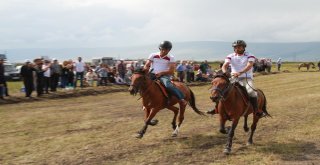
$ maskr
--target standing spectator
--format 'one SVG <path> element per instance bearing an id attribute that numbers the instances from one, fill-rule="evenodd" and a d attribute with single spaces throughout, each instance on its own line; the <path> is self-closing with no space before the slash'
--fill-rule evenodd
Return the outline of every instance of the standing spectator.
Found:
<path id="1" fill-rule="evenodd" d="M 23 81 L 25 89 L 26 97 L 28 98 L 32 98 L 31 96 L 32 92 L 34 89 L 33 77 L 33 73 L 35 70 L 32 65 L 32 64 L 30 60 L 26 60 L 24 65 L 21 68 L 21 69 L 20 73 L 23 79 Z"/>
<path id="2" fill-rule="evenodd" d="M 84 72 L 86 68 L 86 65 L 83 61 L 82 63 L 82 58 L 80 57 L 78 57 L 78 62 L 74 63 L 74 65 L 76 73 L 75 84 L 74 86 L 76 89 L 77 85 L 77 81 L 79 77 L 80 79 L 80 87 L 83 88 L 83 82 Z"/>
<path id="3" fill-rule="evenodd" d="M 68 74 L 69 68 L 67 68 L 67 65 L 70 65 L 69 61 L 64 61 L 62 65 L 61 74 L 61 88 L 65 88 L 68 84 L 67 85 L 68 79 Z"/>
<path id="4" fill-rule="evenodd" d="M 190 61 L 189 60 L 186 64 L 186 80 L 189 84 L 191 82 L 191 78 L 192 66 Z"/>
<path id="5" fill-rule="evenodd" d="M 205 61 L 201 63 L 200 68 L 200 69 L 202 73 L 202 74 L 206 74 L 206 72 L 208 68 L 208 63 L 206 59 Z"/>
<path id="6" fill-rule="evenodd" d="M 49 94 L 49 90 L 48 90 L 50 86 L 51 80 L 51 64 L 49 60 L 45 60 L 43 67 L 42 65 L 43 75 L 44 76 L 43 79 L 45 91 L 46 94 Z"/>
<path id="7" fill-rule="evenodd" d="M 70 60 L 66 67 L 68 69 L 67 72 L 67 85 L 70 89 L 70 87 L 74 88 L 75 84 L 74 86 L 75 79 L 74 81 L 75 74 L 74 76 L 74 66 L 72 64 L 72 60 Z"/>
<path id="8" fill-rule="evenodd" d="M 126 70 L 126 65 L 125 65 L 123 60 L 120 60 L 120 62 L 117 67 L 118 72 L 120 77 L 123 79 L 125 78 Z"/>
<path id="9" fill-rule="evenodd" d="M 58 83 L 60 78 L 61 72 L 62 69 L 60 64 L 59 64 L 57 59 L 53 59 L 53 63 L 51 65 L 51 91 L 54 92 L 57 90 Z"/>
<path id="10" fill-rule="evenodd" d="M 5 90 L 5 79 L 4 74 L 5 70 L 4 72 L 4 67 L 3 62 L 4 64 L 4 59 L 1 58 L 0 61 L 0 99 L 4 99 L 3 94 L 4 96 Z"/>
<path id="11" fill-rule="evenodd" d="M 100 85 L 106 86 L 107 85 L 107 81 L 108 77 L 109 68 L 107 64 L 101 64 L 99 69 L 97 71 L 98 75 L 100 78 L 99 86 Z"/>
<path id="12" fill-rule="evenodd" d="M 92 87 L 93 86 L 93 82 L 96 80 L 97 80 L 98 77 L 96 73 L 90 68 L 86 74 L 85 79 L 86 77 L 86 80 L 90 87 L 91 86 Z"/>
<path id="13" fill-rule="evenodd" d="M 193 62 L 190 62 L 191 69 L 190 72 L 190 79 L 193 83 L 195 80 L 195 75 L 194 70 L 195 72 L 195 66 Z"/>
<path id="14" fill-rule="evenodd" d="M 279 72 L 281 67 L 282 62 L 280 57 L 277 61 L 277 66 Z"/>
<path id="15" fill-rule="evenodd" d="M 44 82 L 44 72 L 42 68 L 43 64 L 43 60 L 41 59 L 35 59 L 34 61 L 35 65 L 36 75 L 37 78 L 36 83 L 37 96 L 39 97 L 43 94 Z"/>
<path id="16" fill-rule="evenodd" d="M 185 63 L 186 62 L 181 60 L 180 64 L 176 67 L 176 70 L 178 74 L 177 78 L 178 77 L 180 82 L 183 82 L 184 80 L 186 68 Z"/>

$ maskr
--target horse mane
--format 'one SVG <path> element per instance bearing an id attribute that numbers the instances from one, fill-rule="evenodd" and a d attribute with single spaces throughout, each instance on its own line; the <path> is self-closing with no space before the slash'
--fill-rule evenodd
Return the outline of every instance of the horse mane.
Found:
<path id="1" fill-rule="evenodd" d="M 217 78 L 221 78 L 225 80 L 229 83 L 231 81 L 229 80 L 230 76 L 226 73 L 220 73 L 216 74 L 213 78 L 213 79 Z"/>
<path id="2" fill-rule="evenodd" d="M 136 68 L 133 73 L 138 74 L 145 74 L 146 72 L 143 67 L 138 67 L 140 68 Z"/>

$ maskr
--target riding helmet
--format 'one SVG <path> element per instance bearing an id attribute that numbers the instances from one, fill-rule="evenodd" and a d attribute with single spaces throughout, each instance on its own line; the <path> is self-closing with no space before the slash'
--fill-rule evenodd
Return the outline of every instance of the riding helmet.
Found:
<path id="1" fill-rule="evenodd" d="M 241 46 L 243 46 L 245 48 L 247 45 L 245 41 L 241 40 L 237 40 L 232 43 L 232 47 Z"/>
<path id="2" fill-rule="evenodd" d="M 164 49 L 171 50 L 172 48 L 172 43 L 169 41 L 162 41 L 159 45 L 159 49 Z"/>

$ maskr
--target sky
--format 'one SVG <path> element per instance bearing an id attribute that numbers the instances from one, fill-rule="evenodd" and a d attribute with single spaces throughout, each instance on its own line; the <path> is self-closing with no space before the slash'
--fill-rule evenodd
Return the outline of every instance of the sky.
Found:
<path id="1" fill-rule="evenodd" d="M 231 42 L 237 39 L 241 39 L 251 42 L 303 42 L 320 41 L 320 1 L 316 0 L 200 0 L 39 0 L 0 0 L 0 53 L 6 49 L 29 48 L 81 48 L 114 47 L 148 45 L 158 43 L 163 40 L 169 40 L 173 42 L 196 41 L 224 41 Z"/>

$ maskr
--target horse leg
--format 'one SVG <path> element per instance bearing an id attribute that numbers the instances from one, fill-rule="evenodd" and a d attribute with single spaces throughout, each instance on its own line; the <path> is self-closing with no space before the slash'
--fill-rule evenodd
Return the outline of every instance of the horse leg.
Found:
<path id="1" fill-rule="evenodd" d="M 251 126 L 251 130 L 249 139 L 248 140 L 247 145 L 252 145 L 253 143 L 253 136 L 256 129 L 257 124 L 259 120 L 259 119 L 260 118 L 255 115 L 253 115 L 253 122 Z"/>
<path id="2" fill-rule="evenodd" d="M 173 111 L 174 115 L 173 119 L 171 125 L 172 123 L 172 127 L 174 131 L 175 130 L 177 126 L 176 123 L 177 116 L 179 111 L 179 108 L 178 108 L 174 106 L 173 106 L 166 107 L 170 110 Z"/>
<path id="3" fill-rule="evenodd" d="M 243 127 L 245 132 L 248 132 L 249 130 L 247 122 L 248 116 L 249 115 L 245 115 L 244 118 L 244 126 Z"/>
<path id="4" fill-rule="evenodd" d="M 176 137 L 178 135 L 180 126 L 181 126 L 184 119 L 184 114 L 186 106 L 187 105 L 180 105 L 179 115 L 178 120 L 178 126 L 176 126 L 176 127 L 173 133 L 172 132 L 172 137 Z"/>
<path id="5" fill-rule="evenodd" d="M 229 153 L 230 155 L 232 145 L 232 141 L 234 136 L 234 132 L 237 126 L 239 119 L 240 118 L 236 118 L 232 120 L 232 126 L 228 134 L 228 139 L 227 143 L 223 152 L 228 155 Z"/>
<path id="6" fill-rule="evenodd" d="M 220 117 L 220 127 L 219 132 L 223 134 L 227 134 L 228 131 L 227 131 L 225 127 L 225 124 L 227 120 L 228 119 L 224 118 L 221 114 Z"/>
<path id="7" fill-rule="evenodd" d="M 142 138 L 146 131 L 148 127 L 148 125 L 152 125 L 151 121 L 152 119 L 156 114 L 159 110 L 157 109 L 145 109 L 145 124 L 141 130 L 137 132 L 139 133 L 137 134 L 136 138 Z"/>

